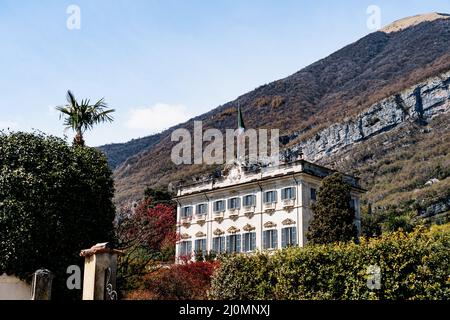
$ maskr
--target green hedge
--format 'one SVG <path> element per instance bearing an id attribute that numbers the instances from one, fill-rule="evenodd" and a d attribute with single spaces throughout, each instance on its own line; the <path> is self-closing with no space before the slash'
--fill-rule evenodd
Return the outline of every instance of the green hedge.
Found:
<path id="1" fill-rule="evenodd" d="M 397 232 L 374 239 L 362 240 L 361 244 L 346 243 L 327 245 L 313 245 L 302 248 L 291 248 L 279 251 L 274 254 L 260 253 L 252 256 L 238 255 L 225 257 L 213 278 L 209 298 L 214 299 L 247 299 L 251 300 L 270 299 L 288 300 L 307 299 L 380 299 L 384 300 L 399 299 L 450 299 L 450 224 L 442 226 L 435 226 L 429 230 L 421 227 L 410 233 Z M 369 276 L 368 266 L 378 266 L 381 271 L 381 287 L 377 289 L 369 289 L 367 283 Z"/>

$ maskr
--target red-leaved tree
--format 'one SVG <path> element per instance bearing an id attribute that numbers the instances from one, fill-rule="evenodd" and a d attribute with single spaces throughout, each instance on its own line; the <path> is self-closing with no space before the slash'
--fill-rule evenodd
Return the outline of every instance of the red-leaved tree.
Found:
<path id="1" fill-rule="evenodd" d="M 126 207 L 122 209 L 116 220 L 116 233 L 120 247 L 125 253 L 120 262 L 120 279 L 125 290 L 136 287 L 138 284 L 139 278 L 151 271 L 159 268 L 160 266 L 174 261 L 175 253 L 175 244 L 177 239 L 176 232 L 176 205 L 169 201 L 160 201 L 156 197 L 147 196 L 142 201 L 135 205 Z"/>

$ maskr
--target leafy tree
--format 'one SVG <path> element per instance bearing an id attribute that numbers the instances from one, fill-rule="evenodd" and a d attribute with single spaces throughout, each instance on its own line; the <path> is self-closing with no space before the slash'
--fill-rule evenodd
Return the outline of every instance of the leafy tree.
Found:
<path id="1" fill-rule="evenodd" d="M 153 204 L 151 205 L 156 205 L 160 203 L 163 203 L 172 205 L 174 204 L 172 199 L 174 195 L 171 193 L 162 189 L 160 189 L 146 188 L 144 192 L 144 198 L 148 199 L 152 199 L 151 203 Z"/>
<path id="2" fill-rule="evenodd" d="M 145 198 L 136 205 L 130 207 L 128 206 L 122 209 L 116 222 L 116 233 L 119 240 L 119 245 L 125 252 L 125 256 L 121 258 L 119 273 L 119 281 L 124 289 L 132 289 L 137 287 L 142 277 L 150 271 L 148 270 L 157 267 L 163 262 L 170 262 L 174 261 L 175 254 L 176 232 L 176 205 L 171 201 L 167 202 L 168 195 L 163 192 L 153 192 L 149 189 Z"/>
<path id="3" fill-rule="evenodd" d="M 64 124 L 68 129 L 72 129 L 76 134 L 73 143 L 78 146 L 84 146 L 85 142 L 83 136 L 86 130 L 90 130 L 97 124 L 105 122 L 112 122 L 114 118 L 110 115 L 116 110 L 112 109 L 106 110 L 107 105 L 103 98 L 98 101 L 93 105 L 90 104 L 90 100 L 87 99 L 81 100 L 80 104 L 70 90 L 67 93 L 67 97 L 68 105 L 55 107 L 60 113 L 61 111 L 60 118 L 64 117 Z"/>
<path id="4" fill-rule="evenodd" d="M 309 231 L 307 235 L 308 240 L 314 244 L 323 244 L 344 241 L 348 241 L 356 239 L 357 235 L 357 230 L 354 224 L 355 212 L 350 204 L 351 200 L 351 194 L 350 196 L 351 186 L 345 183 L 341 174 L 336 173 L 323 179 L 318 194 L 318 201 L 312 205 L 313 217 L 309 227 Z"/>
<path id="5" fill-rule="evenodd" d="M 381 224 L 381 228 L 383 232 L 391 232 L 396 231 L 400 229 L 407 232 L 411 232 L 416 226 L 420 224 L 418 220 L 416 212 L 411 212 L 402 214 L 394 210 L 385 213 L 385 219 Z"/>
<path id="6" fill-rule="evenodd" d="M 56 299 L 71 296 L 80 295 L 80 291 L 69 292 L 66 287 L 67 267 L 71 265 L 83 266 L 84 261 L 79 256 L 80 251 L 100 242 L 110 241 L 114 240 L 113 225 L 115 210 L 112 200 L 114 191 L 111 171 L 103 154 L 92 148 L 70 147 L 61 139 L 41 134 L 20 133 L 0 134 L 0 274 L 4 272 L 14 274 L 22 279 L 29 281 L 33 272 L 42 267 L 51 270 L 55 275 L 52 297 Z"/>
<path id="7" fill-rule="evenodd" d="M 383 214 L 378 212 L 368 213 L 369 212 L 361 212 L 361 235 L 365 237 L 376 237 L 381 235 L 382 231 L 382 222 L 384 218 Z"/>

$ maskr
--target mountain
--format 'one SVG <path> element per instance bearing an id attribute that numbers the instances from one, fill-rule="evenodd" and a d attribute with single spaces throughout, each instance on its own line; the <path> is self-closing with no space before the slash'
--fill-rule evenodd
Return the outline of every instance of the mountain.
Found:
<path id="1" fill-rule="evenodd" d="M 161 141 L 161 134 L 157 134 L 142 138 L 134 139 L 126 143 L 110 144 L 98 147 L 99 150 L 103 152 L 107 156 L 109 165 L 112 169 L 115 169 L 123 163 L 129 158 L 137 154 L 146 149 L 150 148 L 156 144 Z"/>
<path id="2" fill-rule="evenodd" d="M 194 120 L 202 120 L 205 128 L 234 128 L 236 123 L 236 106 L 239 101 L 248 128 L 279 128 L 282 145 L 294 150 L 300 146 L 315 145 L 311 141 L 332 141 L 333 128 L 347 124 L 347 128 L 354 128 L 348 124 L 363 117 L 364 113 L 387 101 L 396 101 L 401 105 L 399 98 L 407 99 L 420 98 L 423 92 L 415 87 L 450 70 L 450 20 L 448 15 L 435 13 L 402 19 L 353 43 L 286 78 L 262 86 L 206 113 L 156 135 L 125 144 L 102 147 L 115 170 L 116 190 L 116 202 L 121 203 L 139 198 L 146 186 L 166 186 L 170 183 L 210 172 L 216 168 L 199 165 L 178 167 L 170 161 L 170 152 L 175 143 L 170 141 L 170 133 L 177 128 L 192 130 Z M 396 199 L 384 204 L 383 192 L 378 192 L 380 186 L 387 186 L 389 181 L 381 181 L 368 173 L 374 170 L 374 162 L 378 163 L 377 168 L 389 165 L 396 166 L 401 159 L 395 158 L 396 146 L 406 129 L 412 133 L 404 139 L 411 139 L 406 144 L 417 154 L 422 152 L 433 154 L 431 146 L 448 134 L 448 126 L 433 117 L 423 118 L 391 124 L 381 130 L 341 143 L 342 147 L 335 147 L 327 152 L 309 153 L 308 159 L 333 166 L 337 169 L 360 173 L 363 185 L 369 190 L 365 199 L 384 206 L 395 205 Z M 392 114 L 386 112 L 365 121 L 374 121 L 373 125 L 388 123 Z M 398 186 L 398 192 L 414 192 L 413 186 Z M 431 158 L 420 159 L 420 165 L 433 167 Z M 447 179 L 445 168 L 449 164 L 443 160 L 444 172 L 439 174 L 440 181 Z M 392 136 L 393 143 L 381 142 L 383 136 Z M 413 89 L 413 98 L 401 93 Z M 441 157 L 448 153 L 448 145 L 444 145 Z M 422 130 L 430 130 L 431 135 L 420 135 Z M 370 147 L 371 152 L 365 155 L 363 146 Z M 440 79 L 442 87 L 448 86 L 445 79 Z M 401 175 L 402 179 L 412 178 L 412 175 Z M 447 114 L 443 112 L 436 116 L 441 119 Z M 433 176 L 432 172 L 424 175 L 423 179 Z M 404 114 L 402 119 L 415 117 Z M 441 192 L 438 198 L 444 197 Z"/>

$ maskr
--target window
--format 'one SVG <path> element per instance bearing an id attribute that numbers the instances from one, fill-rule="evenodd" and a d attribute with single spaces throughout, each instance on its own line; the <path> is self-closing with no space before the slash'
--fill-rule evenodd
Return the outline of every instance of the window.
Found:
<path id="1" fill-rule="evenodd" d="M 191 255 L 192 247 L 192 241 L 184 241 L 179 244 L 179 255 L 182 256 L 189 256 Z"/>
<path id="2" fill-rule="evenodd" d="M 267 230 L 263 232 L 263 248 L 266 249 L 275 249 L 278 247 L 277 240 L 277 230 L 273 229 L 274 230 Z"/>
<path id="3" fill-rule="evenodd" d="M 290 188 L 286 188 L 282 189 L 282 191 L 281 196 L 282 200 L 290 200 L 295 199 L 295 188 L 293 187 L 288 187 Z"/>
<path id="4" fill-rule="evenodd" d="M 282 229 L 282 248 L 284 248 L 297 245 L 297 238 L 296 227 L 288 227 Z"/>
<path id="5" fill-rule="evenodd" d="M 202 252 L 204 255 L 206 252 L 206 239 L 197 239 L 199 240 L 195 240 L 195 252 L 197 253 Z"/>
<path id="6" fill-rule="evenodd" d="M 254 195 L 247 195 L 243 197 L 243 201 L 244 207 L 251 207 L 256 205 L 256 196 Z"/>
<path id="7" fill-rule="evenodd" d="M 199 204 L 198 206 L 197 204 L 196 213 L 198 215 L 205 215 L 207 214 L 207 210 L 208 206 L 207 204 Z"/>
<path id="8" fill-rule="evenodd" d="M 350 203 L 350 207 L 354 210 L 356 209 L 356 200 L 355 199 L 351 199 Z"/>
<path id="9" fill-rule="evenodd" d="M 220 200 L 215 202 L 214 203 L 214 207 L 213 205 L 214 212 L 221 212 L 225 211 L 225 202 L 224 200 Z"/>
<path id="10" fill-rule="evenodd" d="M 227 247 L 226 249 L 227 253 L 236 253 L 241 251 L 241 235 L 231 235 L 227 236 Z"/>
<path id="11" fill-rule="evenodd" d="M 192 206 L 185 206 L 187 207 L 182 207 L 181 210 L 181 218 L 187 218 L 192 216 Z"/>
<path id="12" fill-rule="evenodd" d="M 225 252 L 225 237 L 216 237 L 214 238 L 213 239 L 213 251 L 216 253 L 221 253 Z"/>
<path id="13" fill-rule="evenodd" d="M 246 252 L 250 252 L 256 250 L 256 233 L 254 232 L 250 232 L 252 233 L 245 233 L 243 236 L 243 251 Z"/>
<path id="14" fill-rule="evenodd" d="M 228 209 L 230 210 L 235 209 L 239 209 L 240 207 L 240 198 L 232 198 L 228 200 Z"/>
<path id="15" fill-rule="evenodd" d="M 277 192 L 275 191 L 268 191 L 264 193 L 264 203 L 273 203 L 277 202 Z"/>
<path id="16" fill-rule="evenodd" d="M 311 188 L 310 191 L 310 199 L 315 201 L 316 199 L 317 201 L 317 192 L 315 188 Z"/>

